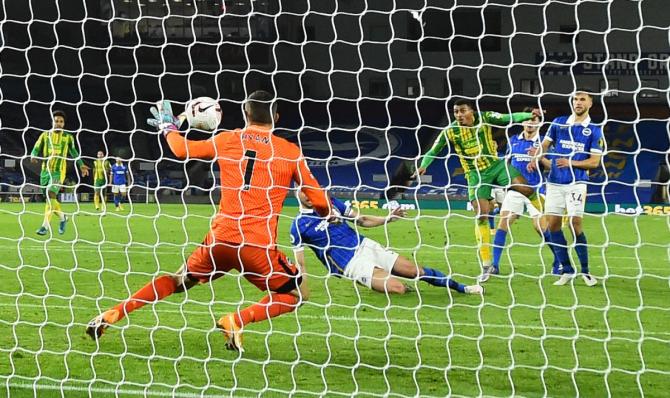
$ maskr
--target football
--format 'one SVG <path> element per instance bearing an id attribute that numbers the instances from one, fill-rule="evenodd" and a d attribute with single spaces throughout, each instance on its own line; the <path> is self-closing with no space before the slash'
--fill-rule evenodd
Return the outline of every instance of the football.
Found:
<path id="1" fill-rule="evenodd" d="M 189 101 L 186 105 L 185 112 L 190 128 L 212 131 L 218 127 L 222 118 L 222 112 L 218 103 L 215 99 L 208 97 L 200 97 Z"/>

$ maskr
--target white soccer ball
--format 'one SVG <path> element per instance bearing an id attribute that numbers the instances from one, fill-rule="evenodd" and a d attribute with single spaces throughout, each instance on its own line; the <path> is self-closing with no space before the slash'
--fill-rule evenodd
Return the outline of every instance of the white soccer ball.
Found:
<path id="1" fill-rule="evenodd" d="M 220 124 L 222 117 L 222 112 L 218 103 L 215 99 L 208 97 L 200 97 L 189 101 L 186 105 L 185 111 L 187 120 L 191 128 L 199 129 L 209 131 L 215 130 Z"/>

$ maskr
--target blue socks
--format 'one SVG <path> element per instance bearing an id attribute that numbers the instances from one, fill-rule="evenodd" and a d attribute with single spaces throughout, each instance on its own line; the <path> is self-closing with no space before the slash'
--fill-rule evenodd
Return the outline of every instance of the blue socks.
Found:
<path id="1" fill-rule="evenodd" d="M 576 245 L 575 250 L 577 253 L 581 266 L 581 272 L 586 274 L 589 273 L 588 256 L 588 252 L 587 241 L 584 233 L 582 232 L 580 235 L 576 236 L 575 241 Z"/>
<path id="2" fill-rule="evenodd" d="M 503 250 L 506 241 L 507 231 L 501 229 L 497 229 L 494 237 L 493 248 L 493 253 L 492 266 L 497 269 L 499 268 L 499 264 L 500 260 Z"/>
<path id="3" fill-rule="evenodd" d="M 554 254 L 558 260 L 563 266 L 563 273 L 571 274 L 575 272 L 570 262 L 567 247 L 567 242 L 565 238 L 562 230 L 554 232 L 549 232 L 550 240 L 550 245 L 553 246 L 553 250 Z"/>
<path id="4" fill-rule="evenodd" d="M 119 207 L 120 203 L 120 199 L 119 195 L 114 195 L 114 203 L 116 207 Z"/>
<path id="5" fill-rule="evenodd" d="M 548 229 L 543 232 L 543 237 L 545 241 L 549 244 L 549 248 L 551 249 L 553 256 L 554 259 L 552 265 L 552 270 L 558 270 L 560 267 L 560 263 L 556 254 L 554 246 L 551 243 L 551 238 L 549 230 Z"/>
<path id="6" fill-rule="evenodd" d="M 449 278 L 441 272 L 435 269 L 427 267 L 423 267 L 424 271 L 424 275 L 419 279 L 421 280 L 435 286 L 442 287 L 448 287 L 462 293 L 466 292 L 465 291 L 465 286 Z"/>
<path id="7" fill-rule="evenodd" d="M 493 230 L 495 229 L 495 216 L 500 213 L 500 209 L 498 206 L 491 211 L 490 210 L 488 218 L 490 229 Z"/>

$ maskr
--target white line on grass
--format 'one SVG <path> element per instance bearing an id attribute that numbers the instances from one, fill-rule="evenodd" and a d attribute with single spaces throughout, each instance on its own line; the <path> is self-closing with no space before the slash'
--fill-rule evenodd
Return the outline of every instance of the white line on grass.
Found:
<path id="1" fill-rule="evenodd" d="M 20 250 L 25 251 L 56 252 L 65 252 L 74 253 L 78 252 L 91 253 L 108 253 L 117 254 L 121 253 L 166 255 L 178 253 L 182 254 L 190 252 L 191 249 L 182 245 L 191 246 L 198 245 L 198 242 L 191 242 L 184 244 L 171 244 L 183 247 L 163 248 L 160 249 L 147 247 L 143 248 L 128 248 L 126 244 L 110 242 L 107 245 L 115 245 L 119 247 L 115 249 L 92 248 L 80 247 L 72 248 L 35 246 L 31 245 L 21 245 Z M 618 256 L 606 255 L 606 259 L 638 260 L 648 262 L 656 262 L 653 258 L 642 256 L 638 257 L 632 256 Z M 449 249 L 447 254 L 472 254 L 475 252 L 469 250 Z M 670 271 L 670 266 L 660 267 L 655 267 L 644 265 L 641 267 L 647 270 Z M 512 257 L 537 257 L 538 253 L 514 253 Z M 17 245 L 0 244 L 0 249 L 5 248 L 16 249 Z M 76 245 L 86 246 L 84 245 L 92 246 L 93 245 L 80 243 Z M 409 249 L 396 249 L 399 251 L 405 251 Z M 628 264 L 624 267 L 629 268 Z M 613 267 L 611 264 L 607 267 Z"/>
<path id="2" fill-rule="evenodd" d="M 483 323 L 455 322 L 443 321 L 420 320 L 419 324 L 444 326 L 449 325 L 456 327 L 466 327 L 510 329 L 532 330 L 543 331 L 560 331 L 577 332 L 576 328 L 553 326 L 542 326 Z M 352 317 L 335 315 L 329 316 L 311 315 L 309 314 L 299 313 L 295 316 L 302 319 L 319 320 L 352 321 L 375 323 L 408 324 L 417 325 L 417 321 L 408 319 L 387 318 Z M 609 329 L 585 328 L 579 327 L 580 334 L 586 332 L 598 333 L 629 334 L 640 335 L 642 331 L 623 329 Z M 207 311 L 179 310 L 173 310 L 166 308 L 159 308 L 154 307 L 151 309 L 158 313 L 205 315 L 212 315 Z M 84 311 L 91 311 L 91 317 L 99 310 L 94 307 L 68 306 L 48 304 L 47 308 L 70 309 Z M 644 336 L 670 336 L 670 332 L 650 332 L 644 331 Z M 29 304 L 19 304 L 18 307 L 35 308 L 45 308 L 45 305 Z M 16 307 L 15 303 L 0 303 L 0 307 Z"/>
<path id="3" fill-rule="evenodd" d="M 7 381 L 3 384 L 10 388 L 23 389 L 27 389 L 35 391 L 43 390 L 50 391 L 92 392 L 98 394 L 130 395 L 135 396 L 158 396 L 163 397 L 168 396 L 182 398 L 211 398 L 220 397 L 223 395 L 209 395 L 201 393 L 186 393 L 169 391 L 163 387 L 155 387 L 163 389 L 160 391 L 143 390 L 138 389 L 116 388 L 86 387 L 82 387 L 66 385 L 45 384 L 37 383 L 39 384 L 17 383 Z M 235 397 L 240 397 L 239 393 L 235 391 Z M 70 381 L 65 382 L 70 384 Z"/>

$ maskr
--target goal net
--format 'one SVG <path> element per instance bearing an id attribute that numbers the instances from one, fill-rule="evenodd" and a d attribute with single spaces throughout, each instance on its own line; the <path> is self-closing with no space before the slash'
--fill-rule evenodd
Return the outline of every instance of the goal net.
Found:
<path id="1" fill-rule="evenodd" d="M 666 0 L 517 1 L 511 0 L 280 1 L 276 0 L 30 0 L 1 2 L 0 11 L 0 373 L 0 386 L 7 396 L 481 396 L 662 396 L 670 373 L 670 201 L 668 197 L 670 155 L 668 87 L 670 39 Z M 92 340 L 84 333 L 90 319 L 129 297 L 153 279 L 176 271 L 202 242 L 219 207 L 221 171 L 215 162 L 176 158 L 163 137 L 146 123 L 151 105 L 169 99 L 178 114 L 193 97 L 217 98 L 223 112 L 222 131 L 244 127 L 243 102 L 254 90 L 267 90 L 277 98 L 279 117 L 274 133 L 299 145 L 316 179 L 336 198 L 365 215 L 385 217 L 399 205 L 408 212 L 404 218 L 369 229 L 348 222 L 352 229 L 416 265 L 437 270 L 466 285 L 477 285 L 482 270 L 476 216 L 468 202 L 468 180 L 453 143 L 439 153 L 421 178 L 412 177 L 441 131 L 454 121 L 454 99 L 472 100 L 476 112 L 516 113 L 529 106 L 545 111 L 540 134 L 545 135 L 553 118 L 572 115 L 572 95 L 585 87 L 592 95 L 591 121 L 602 129 L 606 146 L 601 163 L 590 172 L 582 225 L 595 287 L 588 287 L 578 278 L 564 286 L 553 286 L 552 253 L 525 214 L 510 228 L 500 261 L 500 273 L 488 280 L 482 297 L 399 276 L 405 295 L 378 292 L 329 272 L 308 247 L 304 252 L 310 296 L 295 311 L 244 327 L 244 352 L 228 351 L 216 321 L 257 302 L 265 296 L 237 272 L 144 306 L 108 328 L 100 339 Z M 278 248 L 294 258 L 289 231 L 299 213 L 298 202 L 290 193 L 277 223 Z M 104 184 L 110 170 L 93 175 L 97 156 L 128 168 L 127 192 Z M 493 127 L 492 135 L 503 158 L 523 129 L 519 121 Z M 55 126 L 57 109 L 64 113 L 64 130 L 73 134 L 48 136 L 34 152 L 41 135 Z M 572 264 L 579 270 L 573 226 L 563 227 Z M 209 139 L 210 133 L 189 130 L 188 139 Z M 52 167 L 44 180 L 43 162 Z"/>

